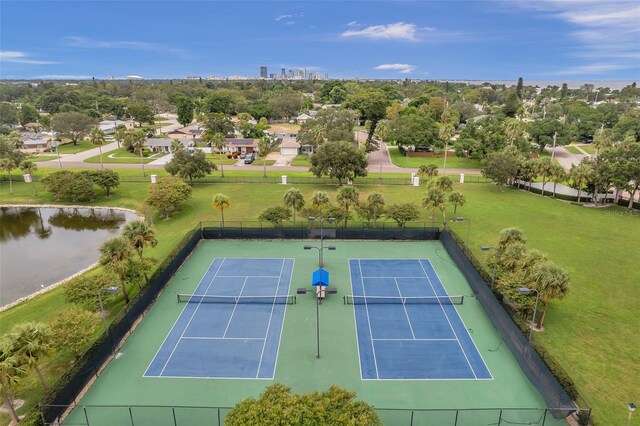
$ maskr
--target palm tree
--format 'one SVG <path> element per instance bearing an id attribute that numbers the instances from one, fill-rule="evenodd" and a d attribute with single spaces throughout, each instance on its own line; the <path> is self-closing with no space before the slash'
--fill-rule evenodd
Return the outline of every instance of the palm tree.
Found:
<path id="1" fill-rule="evenodd" d="M 535 265 L 528 276 L 527 280 L 530 286 L 538 290 L 540 300 L 543 304 L 540 318 L 537 324 L 538 329 L 542 327 L 545 318 L 548 302 L 552 299 L 560 299 L 564 297 L 569 290 L 570 277 L 565 271 L 550 261 L 546 261 Z"/>
<path id="2" fill-rule="evenodd" d="M 505 134 L 509 141 L 509 145 L 512 146 L 515 140 L 522 134 L 523 130 L 523 124 L 520 120 L 513 118 L 507 118 L 505 121 L 506 125 L 505 126 Z"/>
<path id="3" fill-rule="evenodd" d="M 296 213 L 301 210 L 305 206 L 305 202 L 304 198 L 302 194 L 299 190 L 295 188 L 291 188 L 285 193 L 284 198 L 284 204 L 293 210 L 293 225 L 296 221 Z"/>
<path id="4" fill-rule="evenodd" d="M 497 244 L 497 249 L 498 254 L 504 252 L 507 247 L 512 243 L 517 242 L 526 243 L 526 239 L 522 230 L 518 228 L 514 227 L 508 227 L 510 228 L 505 228 L 500 231 Z"/>
<path id="5" fill-rule="evenodd" d="M 432 214 L 432 222 L 435 221 L 435 214 L 436 210 L 441 210 L 443 214 L 443 218 L 445 217 L 444 210 L 446 206 L 445 201 L 445 194 L 442 190 L 435 188 L 431 188 L 426 191 L 425 197 L 422 200 L 422 206 L 431 210 Z"/>
<path id="6" fill-rule="evenodd" d="M 143 250 L 145 246 L 155 247 L 158 244 L 154 234 L 154 231 L 146 221 L 142 220 L 135 220 L 126 224 L 123 230 L 123 236 L 127 239 L 138 254 L 141 260 L 143 257 Z"/>
<path id="7" fill-rule="evenodd" d="M 453 188 L 453 180 L 448 176 L 440 176 L 434 181 L 430 181 L 430 186 L 440 190 L 444 192 L 448 192 L 452 190 Z"/>
<path id="8" fill-rule="evenodd" d="M 444 156 L 443 171 L 446 170 L 446 163 L 447 157 L 448 145 L 451 139 L 455 133 L 455 128 L 452 124 L 448 123 L 441 126 L 439 130 L 439 135 L 440 139 L 444 141 L 445 145 Z"/>
<path id="9" fill-rule="evenodd" d="M 542 190 L 541 195 L 544 196 L 546 180 L 553 172 L 553 160 L 547 157 L 539 157 L 536 162 L 536 170 L 538 175 L 542 176 L 543 181 L 542 182 Z"/>
<path id="10" fill-rule="evenodd" d="M 106 141 L 104 132 L 98 127 L 94 127 L 89 134 L 89 139 L 92 144 L 98 146 L 100 154 L 100 160 L 101 168 L 104 168 L 103 164 L 102 155 L 102 151 L 101 147 Z"/>
<path id="11" fill-rule="evenodd" d="M 170 153 L 174 154 L 179 151 L 184 149 L 184 145 L 177 139 L 174 139 L 171 143 L 170 148 L 169 146 Z"/>
<path id="12" fill-rule="evenodd" d="M 464 195 L 459 192 L 456 191 L 451 193 L 448 198 L 448 201 L 454 204 L 454 211 L 453 213 L 455 217 L 457 210 L 458 205 L 462 207 L 465 204 L 466 200 L 464 196 Z"/>
<path id="13" fill-rule="evenodd" d="M 265 178 L 267 177 L 266 170 L 266 157 L 271 151 L 271 142 L 268 137 L 264 136 L 260 138 L 259 143 L 259 152 L 262 157 L 263 157 L 263 171 L 264 169 L 263 177 Z"/>
<path id="14" fill-rule="evenodd" d="M 5 407 L 9 410 L 9 414 L 13 422 L 17 424 L 20 420 L 13 406 L 13 402 L 9 393 L 14 386 L 18 385 L 21 379 L 25 374 L 27 370 L 25 358 L 15 352 L 11 341 L 6 338 L 0 341 L 0 389 L 4 402 Z"/>
<path id="15" fill-rule="evenodd" d="M 37 167 L 36 163 L 26 160 L 20 164 L 20 169 L 21 169 L 23 173 L 32 175 L 31 183 L 34 194 L 35 195 L 37 195 L 36 189 L 35 182 L 33 178 L 33 174 L 37 171 L 38 167 Z"/>
<path id="16" fill-rule="evenodd" d="M 10 194 L 13 194 L 12 183 L 12 177 L 11 172 L 15 167 L 16 169 L 16 164 L 14 160 L 7 158 L 2 158 L 4 159 L 0 159 L 0 171 L 5 171 L 8 173 L 10 185 Z"/>
<path id="17" fill-rule="evenodd" d="M 126 127 L 123 125 L 119 125 L 115 133 L 114 134 L 114 138 L 118 144 L 118 148 L 120 148 L 120 145 L 124 143 L 128 133 Z"/>
<path id="18" fill-rule="evenodd" d="M 143 173 L 143 176 L 147 176 L 146 175 L 144 167 L 143 150 L 144 144 L 146 140 L 146 136 L 144 130 L 140 129 L 136 130 L 132 130 L 127 133 L 127 137 L 129 143 L 133 149 L 134 153 L 138 154 L 140 157 L 141 165 Z"/>
<path id="19" fill-rule="evenodd" d="M 127 304 L 129 303 L 129 297 L 126 289 L 125 276 L 129 269 L 132 248 L 128 240 L 123 237 L 115 237 L 104 242 L 99 249 L 101 256 L 99 261 L 106 271 L 115 273 L 119 278 L 124 297 Z"/>
<path id="20" fill-rule="evenodd" d="M 438 175 L 438 169 L 436 165 L 434 164 L 428 164 L 424 165 L 421 165 L 418 170 L 417 174 L 421 179 L 425 180 L 429 180 L 433 178 Z"/>
<path id="21" fill-rule="evenodd" d="M 373 218 L 374 222 L 374 228 L 377 223 L 377 219 L 381 216 L 384 211 L 385 206 L 385 202 L 382 194 L 376 192 L 372 192 L 367 198 L 367 202 L 372 213 Z"/>
<path id="22" fill-rule="evenodd" d="M 559 163 L 555 162 L 553 165 L 551 173 L 551 179 L 552 177 L 554 183 L 553 188 L 553 198 L 556 198 L 556 187 L 558 182 L 561 182 L 565 180 L 567 176 L 564 169 Z"/>
<path id="23" fill-rule="evenodd" d="M 202 138 L 206 141 L 211 144 L 211 147 L 216 149 L 219 154 L 219 162 L 221 174 L 221 177 L 224 177 L 223 164 L 223 159 L 225 136 L 221 133 L 215 133 L 205 132 Z"/>
<path id="24" fill-rule="evenodd" d="M 40 361 L 51 352 L 52 348 L 51 342 L 52 334 L 51 328 L 46 324 L 35 322 L 26 322 L 15 327 L 10 335 L 10 339 L 12 340 L 14 349 L 17 354 L 24 356 L 28 366 L 32 367 L 35 371 L 45 390 L 49 391 L 49 386 L 45 379 L 43 374 L 39 367 Z"/>
<path id="25" fill-rule="evenodd" d="M 314 211 L 317 216 L 322 216 L 323 210 L 331 204 L 330 200 L 326 192 L 320 191 L 316 191 L 312 196 L 311 201 L 312 207 Z"/>
<path id="26" fill-rule="evenodd" d="M 578 203 L 582 202 L 581 201 L 581 193 L 582 187 L 586 184 L 588 180 L 590 175 L 590 171 L 587 166 L 581 163 L 577 165 L 572 165 L 569 174 L 570 177 L 578 191 Z"/>
<path id="27" fill-rule="evenodd" d="M 220 210 L 221 214 L 221 219 L 222 227 L 224 227 L 224 209 L 229 207 L 230 205 L 229 199 L 226 195 L 219 193 L 214 196 L 212 200 L 212 204 L 211 204 L 213 208 Z"/>
<path id="28" fill-rule="evenodd" d="M 359 203 L 359 192 L 357 188 L 351 186 L 339 188 L 336 200 L 338 204 L 345 212 L 344 227 L 346 227 L 349 216 L 349 208 L 352 206 L 357 206 Z"/>

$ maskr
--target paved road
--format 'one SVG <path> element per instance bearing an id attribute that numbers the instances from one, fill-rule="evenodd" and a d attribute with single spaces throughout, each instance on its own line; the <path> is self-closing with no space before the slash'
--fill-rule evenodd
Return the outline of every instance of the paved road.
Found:
<path id="1" fill-rule="evenodd" d="M 554 159 L 558 161 L 563 167 L 566 171 L 570 170 L 572 165 L 578 165 L 585 156 L 581 155 L 574 154 L 568 151 L 565 147 L 561 146 L 556 146 L 555 149 Z M 554 150 L 550 147 L 545 147 L 546 151 L 553 154 Z"/>

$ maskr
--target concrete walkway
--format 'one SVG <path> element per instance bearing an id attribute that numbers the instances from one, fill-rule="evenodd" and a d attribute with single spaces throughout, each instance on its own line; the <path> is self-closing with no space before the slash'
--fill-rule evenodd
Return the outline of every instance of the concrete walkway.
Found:
<path id="1" fill-rule="evenodd" d="M 580 163 L 584 157 L 584 156 L 571 153 L 565 147 L 561 146 L 556 146 L 554 155 L 554 150 L 550 147 L 546 147 L 545 150 L 553 155 L 554 159 L 560 163 L 566 171 L 570 170 L 572 165 L 576 165 Z"/>

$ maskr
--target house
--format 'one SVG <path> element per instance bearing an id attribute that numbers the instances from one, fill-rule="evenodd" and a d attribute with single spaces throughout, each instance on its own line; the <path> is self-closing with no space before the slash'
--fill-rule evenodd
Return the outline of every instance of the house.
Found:
<path id="1" fill-rule="evenodd" d="M 148 138 L 143 146 L 147 147 L 153 152 L 161 152 L 168 153 L 171 151 L 170 148 L 173 142 L 177 140 L 182 144 L 185 149 L 187 149 L 193 145 L 193 140 L 190 138 Z"/>
<path id="2" fill-rule="evenodd" d="M 30 139 L 21 140 L 21 149 L 26 150 L 33 150 L 35 151 L 49 149 L 50 147 L 50 140 L 41 138 L 34 139 L 28 138 Z"/>
<path id="3" fill-rule="evenodd" d="M 106 121 L 101 121 L 98 126 L 105 134 L 112 134 L 116 132 L 118 126 L 123 125 L 127 126 L 127 123 L 125 121 L 117 120 L 104 120 Z"/>
<path id="4" fill-rule="evenodd" d="M 307 120 L 312 119 L 312 118 L 310 115 L 303 113 L 301 114 L 295 118 L 296 123 L 300 125 L 304 124 Z"/>
<path id="5" fill-rule="evenodd" d="M 299 154 L 300 149 L 301 145 L 296 141 L 295 137 L 286 137 L 282 139 L 280 146 L 280 154 L 282 155 L 295 156 Z"/>
<path id="6" fill-rule="evenodd" d="M 297 137 L 297 133 L 298 132 L 285 130 L 281 130 L 277 132 L 274 135 L 276 139 L 295 138 Z"/>
<path id="7" fill-rule="evenodd" d="M 226 138 L 224 144 L 226 153 L 230 153 L 237 152 L 243 154 L 252 153 L 258 151 L 258 139 L 236 138 Z"/>

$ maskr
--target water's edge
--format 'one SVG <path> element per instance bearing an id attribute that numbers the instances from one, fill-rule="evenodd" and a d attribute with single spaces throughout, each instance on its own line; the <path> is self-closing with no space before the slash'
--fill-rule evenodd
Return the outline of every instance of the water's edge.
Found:
<path id="1" fill-rule="evenodd" d="M 52 290 L 65 283 L 87 272 L 96 267 L 99 263 L 97 262 L 59 281 L 33 293 L 26 296 L 22 297 L 15 301 L 0 307 L 0 312 L 2 312 L 20 304 L 35 297 Z M 122 207 L 100 206 L 67 205 L 49 204 L 0 204 L 0 207 L 33 208 L 72 208 L 95 209 L 103 209 L 118 210 L 133 213 L 141 219 L 146 218 L 141 213 L 135 210 Z"/>

